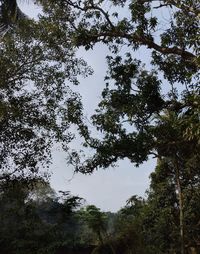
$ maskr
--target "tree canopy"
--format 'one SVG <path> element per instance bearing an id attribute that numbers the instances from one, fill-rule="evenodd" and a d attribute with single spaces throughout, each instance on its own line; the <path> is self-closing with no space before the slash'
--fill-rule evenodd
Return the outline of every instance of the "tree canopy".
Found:
<path id="1" fill-rule="evenodd" d="M 118 160 L 126 157 L 138 165 L 149 157 L 147 156 L 157 149 L 152 127 L 156 125 L 154 119 L 165 109 L 175 108 L 180 113 L 195 103 L 199 104 L 199 82 L 198 78 L 199 62 L 199 9 L 197 1 L 98 1 L 64 1 L 71 16 L 67 23 L 70 28 L 71 41 L 78 47 L 84 46 L 86 50 L 92 49 L 96 43 L 105 43 L 110 49 L 111 56 L 107 56 L 108 72 L 105 78 L 106 87 L 102 93 L 102 99 L 96 112 L 92 117 L 93 125 L 102 133 L 103 138 L 99 140 L 91 137 L 82 119 L 73 120 L 80 125 L 80 132 L 86 139 L 85 145 L 95 149 L 96 153 L 83 164 L 77 167 L 77 171 L 90 172 L 99 167 L 105 168 Z M 150 70 L 139 60 L 135 59 L 134 52 L 145 46 L 149 51 L 152 66 Z M 166 15 L 165 20 L 158 12 L 163 10 Z M 163 86 L 167 86 L 168 94 L 163 93 Z M 123 47 L 126 53 L 122 55 L 120 51 Z M 198 110 L 195 106 L 196 110 L 193 114 L 198 114 Z M 62 11 L 65 17 L 66 12 Z"/>
<path id="2" fill-rule="evenodd" d="M 1 39 L 0 48 L 0 95 L 1 99 L 0 106 L 0 119 L 1 137 L 0 158 L 1 176 L 18 172 L 25 176 L 37 173 L 39 168 L 45 168 L 50 161 L 51 153 L 51 148 L 55 142 L 62 142 L 66 146 L 73 136 L 68 130 L 70 124 L 68 120 L 64 120 L 69 108 L 72 110 L 79 98 L 78 94 L 74 93 L 70 87 L 70 84 L 78 84 L 77 76 L 82 74 L 85 76 L 91 72 L 84 61 L 75 57 L 73 48 L 69 41 L 66 31 L 60 26 L 55 25 L 53 21 L 45 14 L 40 16 L 38 22 L 31 19 L 21 20 L 19 25 L 7 32 L 5 37 Z"/>
<path id="3" fill-rule="evenodd" d="M 30 242 L 28 225 L 32 225 L 31 217 L 35 219 L 34 223 L 45 228 L 50 234 L 55 229 L 63 245 L 74 246 L 82 241 L 95 243 L 100 242 L 96 252 L 115 253 L 116 249 L 137 253 L 178 253 L 185 254 L 188 249 L 198 252 L 199 244 L 199 218 L 196 212 L 199 208 L 200 148 L 200 95 L 199 72 L 200 61 L 199 54 L 199 20 L 200 14 L 199 1 L 189 0 L 102 0 L 98 1 L 92 0 L 75 1 L 67 0 L 36 1 L 42 5 L 42 12 L 36 20 L 24 18 L 15 1 L 1 1 L 0 33 L 4 35 L 0 42 L 0 126 L 1 130 L 0 145 L 0 184 L 9 183 L 8 191 L 2 192 L 0 201 L 6 212 L 1 219 L 2 226 L 7 221 L 15 221 L 16 232 L 2 240 L 1 246 L 10 239 L 18 239 L 11 242 L 14 250 L 30 245 L 34 253 L 35 243 Z M 79 204 L 80 198 L 70 197 L 68 192 L 63 192 L 63 199 L 61 203 L 52 198 L 41 201 L 42 207 L 27 199 L 29 191 L 21 187 L 22 182 L 12 177 L 20 177 L 26 180 L 42 173 L 40 169 L 48 166 L 51 160 L 52 148 L 55 142 L 60 142 L 69 154 L 68 161 L 75 166 L 75 172 L 91 173 L 100 168 L 106 169 L 127 157 L 136 167 L 153 156 L 157 159 L 157 168 L 151 176 L 151 184 L 147 200 L 133 196 L 129 203 L 118 213 L 114 228 L 116 234 L 110 237 L 109 233 L 106 214 L 94 206 L 89 206 L 84 210 L 77 212 L 72 209 Z M 77 58 L 77 49 L 94 50 L 97 43 L 107 44 L 110 54 L 106 56 L 108 68 L 105 78 L 105 87 L 102 92 L 101 100 L 91 119 L 92 124 L 100 135 L 94 136 L 85 120 L 81 96 L 73 91 L 71 84 L 78 84 L 80 75 L 86 76 L 92 74 L 92 70 L 83 59 Z M 70 131 L 70 126 L 76 125 L 83 142 L 85 156 L 79 151 L 70 151 L 68 143 L 79 136 Z M 142 52 L 151 60 L 145 64 L 142 59 L 136 59 L 136 51 Z M 29 241 L 24 244 L 16 236 L 18 232 L 28 233 L 23 237 Z M 2 228 L 1 235 L 7 234 L 7 224 Z M 34 237 L 38 238 L 40 234 L 33 226 Z M 83 238 L 83 232 L 87 228 L 89 237 Z M 14 206 L 18 212 L 14 217 L 11 212 Z M 84 227 L 79 226 L 81 221 L 85 221 Z M 41 215 L 49 211 L 51 216 Z M 87 148 L 92 149 L 91 154 L 87 153 Z M 15 193 L 15 186 L 19 189 L 19 193 Z M 43 232 L 42 237 L 46 238 L 47 234 Z M 4 199 L 8 202 L 4 207 Z M 97 240 L 91 233 L 96 234 Z M 135 236 L 136 243 L 131 236 Z"/>

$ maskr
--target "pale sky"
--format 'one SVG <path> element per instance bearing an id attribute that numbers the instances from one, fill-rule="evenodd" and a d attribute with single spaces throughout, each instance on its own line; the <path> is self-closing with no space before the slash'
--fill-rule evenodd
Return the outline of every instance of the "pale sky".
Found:
<path id="1" fill-rule="evenodd" d="M 88 204 L 93 204 L 105 211 L 116 211 L 125 205 L 127 199 L 134 195 L 144 196 L 149 184 L 149 175 L 154 170 L 155 164 L 155 160 L 151 160 L 138 168 L 136 168 L 126 160 L 119 162 L 119 166 L 116 168 L 111 168 L 104 170 L 95 171 L 92 175 L 85 175 L 79 174 L 73 175 L 73 168 L 67 165 L 65 157 L 67 156 L 57 144 L 53 150 L 53 163 L 50 169 L 52 171 L 51 184 L 55 190 L 60 190 L 71 191 L 72 194 L 85 198 Z M 94 70 L 94 75 L 85 79 L 81 79 L 81 83 L 78 87 L 74 88 L 82 95 L 85 108 L 85 112 L 87 116 L 91 115 L 100 99 L 101 92 L 104 86 L 104 79 L 106 68 L 105 55 L 109 52 L 103 45 L 99 45 L 92 51 L 86 52 L 83 50 L 79 50 L 78 54 L 83 57 Z M 19 1 L 20 8 L 28 15 L 31 17 L 36 17 L 40 9 L 31 2 L 27 3 L 22 1 Z M 148 60 L 149 56 L 143 52 L 137 52 L 137 57 Z"/>

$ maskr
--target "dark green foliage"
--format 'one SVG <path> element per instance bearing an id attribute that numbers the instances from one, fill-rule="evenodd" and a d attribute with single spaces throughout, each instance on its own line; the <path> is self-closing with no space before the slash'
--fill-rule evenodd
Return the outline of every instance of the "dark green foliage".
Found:
<path id="1" fill-rule="evenodd" d="M 33 20 L 22 20 L 16 28 L 8 33 L 1 39 L 0 50 L 0 126 L 1 132 L 0 145 L 0 165 L 2 178 L 6 174 L 15 174 L 19 172 L 22 176 L 27 176 L 33 174 L 37 174 L 40 167 L 46 168 L 51 160 L 51 148 L 55 142 L 61 142 L 66 147 L 74 136 L 68 130 L 70 124 L 70 120 L 67 116 L 70 109 L 68 107 L 69 102 L 75 105 L 76 101 L 80 101 L 79 95 L 73 92 L 69 84 L 78 84 L 77 77 L 80 74 L 87 75 L 89 70 L 83 60 L 79 60 L 74 56 L 74 52 L 71 45 L 66 41 L 67 35 L 60 27 L 55 25 L 48 15 L 43 14 L 37 22 Z M 38 173 L 43 175 L 43 172 Z"/>
<path id="2" fill-rule="evenodd" d="M 199 65 L 199 45 L 198 40 L 199 16 L 199 7 L 197 1 L 123 1 L 102 1 L 98 2 L 92 1 L 64 1 L 65 10 L 61 14 L 70 32 L 71 42 L 77 47 L 83 46 L 88 50 L 98 43 L 104 43 L 109 47 L 111 56 L 107 56 L 108 70 L 105 79 L 106 87 L 102 92 L 102 99 L 95 113 L 92 117 L 92 123 L 100 133 L 101 139 L 93 138 L 83 120 L 80 106 L 77 110 L 76 116 L 80 119 L 75 121 L 79 126 L 80 134 L 86 139 L 85 146 L 94 148 L 95 152 L 87 159 L 82 162 L 77 152 L 73 152 L 69 159 L 70 163 L 74 163 L 78 172 L 89 173 L 98 168 L 106 168 L 111 165 L 115 165 L 118 160 L 126 158 L 137 165 L 148 159 L 150 154 L 155 154 L 157 147 L 155 134 L 157 130 L 153 131 L 157 119 L 164 109 L 171 109 L 178 106 L 181 111 L 187 110 L 188 104 L 186 100 L 192 96 L 199 93 L 199 79 L 198 75 Z M 148 71 L 142 62 L 133 57 L 134 51 L 140 49 L 141 53 L 144 47 L 148 48 L 152 65 Z M 62 9 L 63 2 L 56 1 L 58 10 Z M 184 90 L 184 92 L 176 95 L 176 85 L 179 90 Z M 170 93 L 162 93 L 164 85 Z M 159 14 L 160 11 L 166 12 L 166 18 Z M 51 0 L 47 5 L 54 8 L 54 4 Z M 68 11 L 71 18 L 65 19 Z M 121 48 L 128 53 L 121 54 Z M 164 77 L 161 82 L 160 75 Z M 110 5 L 114 8 L 106 8 Z"/>
<path id="3" fill-rule="evenodd" d="M 1 131 L 0 144 L 0 159 L 1 177 L 4 181 L 1 186 L 0 246 L 3 252 L 8 251 L 15 253 L 53 253 L 58 248 L 76 249 L 81 246 L 88 247 L 95 246 L 93 253 L 172 254 L 198 253 L 199 249 L 200 169 L 200 137 L 199 54 L 199 2 L 190 0 L 178 1 L 171 0 L 95 1 L 48 0 L 40 2 L 44 11 L 38 21 L 16 18 L 16 6 L 3 5 L 0 22 L 17 25 L 5 35 L 0 44 L 0 126 Z M 153 155 L 158 159 L 156 170 L 151 176 L 151 184 L 147 200 L 133 196 L 124 208 L 114 215 L 102 212 L 94 206 L 89 206 L 78 211 L 74 209 L 80 204 L 81 198 L 71 197 L 68 192 L 64 192 L 62 200 L 46 192 L 40 199 L 35 199 L 38 195 L 26 187 L 22 179 L 29 179 L 37 174 L 40 166 L 47 166 L 51 160 L 51 148 L 55 142 L 61 142 L 64 148 L 68 151 L 68 143 L 75 137 L 69 131 L 71 123 L 77 125 L 80 134 L 85 140 L 84 147 L 94 149 L 90 156 L 82 161 L 79 153 L 73 151 L 69 157 L 69 162 L 75 164 L 75 170 L 84 173 L 90 173 L 99 168 L 107 168 L 126 158 L 138 166 Z M 92 123 L 100 134 L 99 139 L 92 136 L 88 127 L 84 122 L 83 111 L 80 96 L 72 91 L 65 81 L 78 84 L 78 75 L 89 75 L 91 71 L 83 60 L 75 57 L 75 49 L 82 47 L 89 51 L 98 43 L 104 43 L 109 47 L 111 55 L 107 57 L 108 69 L 105 79 L 106 86 L 102 92 L 102 99 L 92 117 Z M 133 56 L 135 49 L 149 49 L 151 64 L 148 68 Z M 160 15 L 161 10 L 167 13 L 167 20 Z M 8 179 L 13 175 L 20 175 L 19 179 Z"/>
<path id="4" fill-rule="evenodd" d="M 75 216 L 74 211 L 80 204 L 81 199 L 78 197 L 73 197 L 68 193 L 62 201 L 57 197 L 48 184 L 41 180 L 34 179 L 29 181 L 18 179 L 15 179 L 1 183 L 0 206 L 1 207 L 0 226 L 0 236 L 1 234 L 0 249 L 1 252 L 17 253 L 55 253 L 55 251 L 59 246 L 66 245 L 72 247 L 80 243 L 76 239 L 76 229 L 78 225 L 74 217 Z"/>
<path id="5" fill-rule="evenodd" d="M 114 254 L 127 253 L 138 254 L 140 253 L 149 254 L 179 253 L 180 246 L 179 235 L 179 204 L 175 190 L 176 186 L 174 176 L 166 161 L 162 161 L 158 165 L 155 172 L 151 176 L 151 184 L 147 200 L 141 198 L 133 195 L 127 202 L 126 206 L 116 213 L 106 213 L 92 205 L 79 209 L 81 199 L 78 197 L 73 197 L 67 192 L 64 193 L 64 198 L 56 195 L 49 185 L 42 180 L 31 179 L 27 180 L 15 179 L 1 183 L 0 206 L 1 210 L 0 221 L 0 249 L 1 253 L 47 253 L 81 253 L 87 250 L 90 253 Z M 186 206 L 184 207 L 185 233 L 185 244 L 188 251 L 192 248 L 198 251 L 199 233 L 199 213 L 199 185 L 196 185 L 191 188 L 184 189 L 184 199 Z"/>
<path id="6" fill-rule="evenodd" d="M 107 56 L 108 66 L 108 72 L 105 78 L 106 86 L 102 93 L 102 99 L 95 113 L 92 117 L 92 123 L 100 133 L 100 139 L 93 138 L 84 123 L 81 113 L 78 123 L 81 135 L 85 138 L 85 146 L 94 149 L 93 153 L 82 161 L 78 153 L 73 152 L 69 162 L 74 162 L 77 171 L 84 173 L 90 173 L 99 168 L 107 168 L 116 164 L 118 160 L 127 158 L 133 163 L 138 166 L 153 155 L 166 165 L 166 171 L 158 173 L 159 177 L 168 172 L 170 178 L 158 179 L 157 185 L 163 190 L 160 194 L 155 191 L 152 203 L 156 211 L 151 216 L 152 210 L 151 206 L 149 215 L 154 224 L 146 237 L 152 240 L 147 243 L 150 253 L 180 252 L 184 254 L 189 246 L 197 247 L 199 240 L 193 240 L 191 246 L 187 231 L 190 227 L 196 229 L 194 225 L 188 226 L 187 211 L 186 207 L 191 205 L 188 202 L 187 193 L 191 193 L 191 189 L 198 193 L 199 173 L 199 125 L 199 48 L 199 6 L 197 1 L 114 1 L 81 1 L 77 2 L 65 0 L 65 2 L 71 11 L 73 17 L 78 17 L 68 21 L 73 42 L 78 47 L 83 46 L 87 50 L 92 49 L 99 41 L 109 46 L 111 56 Z M 145 66 L 139 61 L 133 58 L 133 51 L 141 48 L 142 45 L 150 49 L 152 69 L 147 71 Z M 168 12 L 167 16 L 168 22 L 164 21 L 157 11 L 161 10 Z M 126 46 L 126 54 L 120 55 L 122 46 Z M 165 196 L 168 191 L 171 195 L 169 199 Z M 196 231 L 194 239 L 198 239 L 198 232 Z M 164 83 L 168 92 L 163 92 Z M 168 220 L 173 224 L 167 228 Z M 162 81 L 158 78 L 161 74 L 163 77 Z M 159 236 L 153 233 L 158 230 Z M 114 7 L 106 9 L 106 5 Z M 114 11 L 116 7 L 119 15 Z"/>

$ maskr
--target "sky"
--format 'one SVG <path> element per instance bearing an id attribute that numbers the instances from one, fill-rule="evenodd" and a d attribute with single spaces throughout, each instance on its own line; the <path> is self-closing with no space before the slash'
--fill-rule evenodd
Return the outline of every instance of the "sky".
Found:
<path id="1" fill-rule="evenodd" d="M 50 182 L 52 187 L 56 190 L 70 191 L 72 195 L 77 195 L 85 199 L 87 204 L 93 204 L 105 211 L 116 211 L 123 207 L 131 196 L 136 195 L 145 197 L 145 192 L 148 188 L 150 182 L 149 177 L 150 173 L 154 170 L 156 162 L 152 159 L 142 165 L 138 168 L 135 168 L 128 160 L 120 161 L 118 167 L 114 168 L 109 168 L 105 170 L 100 170 L 95 172 L 91 175 L 76 174 L 74 175 L 72 166 L 67 165 L 66 160 L 66 155 L 61 149 L 58 143 L 53 149 L 53 162 L 50 168 L 52 174 Z M 78 55 L 84 58 L 94 70 L 94 74 L 87 78 L 81 79 L 80 85 L 75 88 L 82 96 L 83 104 L 85 109 L 85 113 L 88 117 L 92 114 L 100 99 L 101 92 L 104 86 L 104 81 L 103 81 L 106 71 L 106 66 L 105 57 L 109 50 L 104 45 L 97 45 L 93 51 L 85 51 L 82 49 L 78 50 Z M 40 10 L 38 6 L 34 5 L 33 2 L 19 1 L 20 8 L 29 16 L 35 18 Z M 143 60 L 148 61 L 148 54 L 144 54 L 144 50 L 136 53 L 138 58 L 142 58 Z"/>

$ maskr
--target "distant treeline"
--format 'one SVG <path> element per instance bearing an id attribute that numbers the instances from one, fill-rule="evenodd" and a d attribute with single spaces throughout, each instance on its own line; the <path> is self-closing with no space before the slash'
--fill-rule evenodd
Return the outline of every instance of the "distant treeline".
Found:
<path id="1" fill-rule="evenodd" d="M 51 254 L 84 254 L 88 253 L 117 254 L 126 253 L 139 254 L 143 254 L 179 253 L 180 246 L 179 227 L 179 209 L 176 195 L 175 195 L 173 182 L 169 174 L 159 165 L 151 177 L 151 184 L 147 199 L 145 200 L 137 196 L 133 196 L 128 200 L 126 205 L 116 213 L 107 212 L 103 212 L 98 208 L 92 205 L 84 206 L 84 200 L 76 196 L 72 196 L 69 192 L 60 192 L 58 194 L 51 188 L 49 184 L 43 181 L 34 179 L 32 180 L 12 179 L 2 181 L 0 187 L 0 253 L 4 254 L 22 254 L 27 253 L 32 254 L 41 254 L 46 253 Z M 186 193 L 188 202 L 185 208 L 185 248 L 188 253 L 199 253 L 199 217 L 200 203 L 198 202 L 199 188 Z"/>

